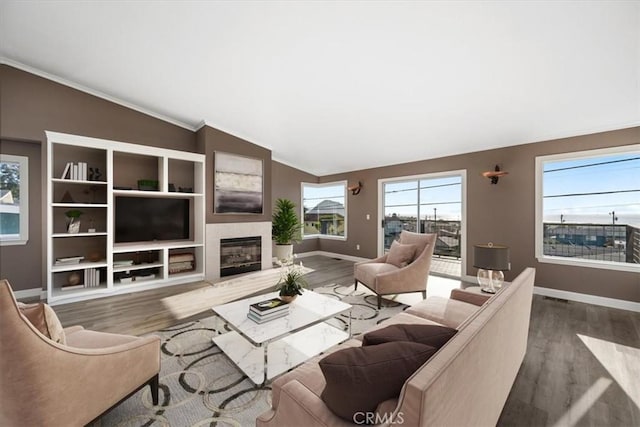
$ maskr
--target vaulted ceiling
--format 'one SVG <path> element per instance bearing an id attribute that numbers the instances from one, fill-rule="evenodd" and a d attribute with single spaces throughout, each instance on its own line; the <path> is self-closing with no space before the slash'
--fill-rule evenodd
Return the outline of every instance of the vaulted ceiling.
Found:
<path id="1" fill-rule="evenodd" d="M 193 129 L 205 123 L 272 150 L 274 159 L 320 176 L 340 172 L 640 125 L 640 2 L 593 1 L 519 2 L 428 2 L 266 1 L 216 2 L 164 1 L 79 2 L 5 1 L 0 3 L 0 54 L 2 62 L 34 71 Z"/>

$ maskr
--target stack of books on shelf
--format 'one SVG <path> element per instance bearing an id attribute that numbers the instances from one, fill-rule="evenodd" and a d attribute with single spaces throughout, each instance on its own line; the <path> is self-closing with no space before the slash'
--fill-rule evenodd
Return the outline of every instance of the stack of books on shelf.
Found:
<path id="1" fill-rule="evenodd" d="M 261 323 L 281 317 L 286 316 L 289 312 L 289 306 L 285 302 L 278 298 L 274 298 L 249 305 L 251 306 L 247 315 L 250 319 L 258 323 Z"/>
<path id="2" fill-rule="evenodd" d="M 70 257 L 65 257 L 57 258 L 55 261 L 55 265 L 69 265 L 78 264 L 85 258 L 82 256 L 72 256 Z"/>
<path id="3" fill-rule="evenodd" d="M 86 268 L 85 271 L 85 281 L 84 283 L 85 287 L 96 287 L 100 286 L 100 273 L 99 269 L 95 268 Z"/>
<path id="4" fill-rule="evenodd" d="M 172 274 L 191 271 L 195 270 L 195 255 L 192 253 L 181 253 L 177 254 L 169 254 L 169 273 Z"/>
<path id="5" fill-rule="evenodd" d="M 61 290 L 67 291 L 85 288 L 98 287 L 100 286 L 100 270 L 97 268 L 84 268 L 84 283 L 75 284 L 71 285 L 71 284 L 62 285 Z M 71 274 L 77 274 L 76 272 Z"/>
<path id="6" fill-rule="evenodd" d="M 87 181 L 87 163 L 83 162 L 74 163 L 68 162 L 65 167 L 64 171 L 61 175 L 61 179 L 78 180 L 82 180 Z"/>

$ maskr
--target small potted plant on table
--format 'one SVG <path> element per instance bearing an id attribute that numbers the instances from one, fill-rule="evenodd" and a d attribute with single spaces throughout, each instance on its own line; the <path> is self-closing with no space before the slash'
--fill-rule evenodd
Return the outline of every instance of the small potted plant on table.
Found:
<path id="1" fill-rule="evenodd" d="M 282 272 L 280 279 L 277 285 L 279 292 L 280 299 L 287 303 L 292 302 L 298 295 L 302 295 L 302 291 L 307 285 L 307 283 L 302 270 L 302 264 L 298 265 L 291 265 Z"/>

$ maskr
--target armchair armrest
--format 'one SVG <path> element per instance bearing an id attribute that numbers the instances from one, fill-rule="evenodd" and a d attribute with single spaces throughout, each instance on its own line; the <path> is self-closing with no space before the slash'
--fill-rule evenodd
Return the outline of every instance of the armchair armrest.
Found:
<path id="1" fill-rule="evenodd" d="M 143 337 L 128 336 L 97 332 L 83 329 L 77 332 L 67 345 L 61 346 L 66 353 L 78 355 L 91 356 L 106 356 L 113 355 L 137 349 L 144 349 L 144 347 L 157 348 L 159 356 L 160 338 L 154 335 Z"/>
<path id="2" fill-rule="evenodd" d="M 354 268 L 355 268 L 359 265 L 361 265 L 371 263 L 386 263 L 388 253 L 374 259 L 358 262 L 354 264 Z"/>

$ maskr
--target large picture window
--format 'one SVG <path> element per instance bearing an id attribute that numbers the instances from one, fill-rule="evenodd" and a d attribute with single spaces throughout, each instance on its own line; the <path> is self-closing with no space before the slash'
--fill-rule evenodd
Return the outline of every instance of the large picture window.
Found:
<path id="1" fill-rule="evenodd" d="M 347 210 L 346 203 L 347 181 L 343 181 L 324 184 L 318 184 L 302 183 L 303 221 L 304 225 L 303 230 L 303 238 L 316 237 L 321 237 L 346 239 Z"/>
<path id="2" fill-rule="evenodd" d="M 536 158 L 537 187 L 536 192 L 536 255 L 539 261 L 546 262 L 633 271 L 640 271 L 640 145 L 629 146 L 542 157 Z"/>
<path id="3" fill-rule="evenodd" d="M 28 158 L 23 156 L 19 156 L 0 154 L 0 245 L 13 245 L 26 244 L 28 240 Z"/>

